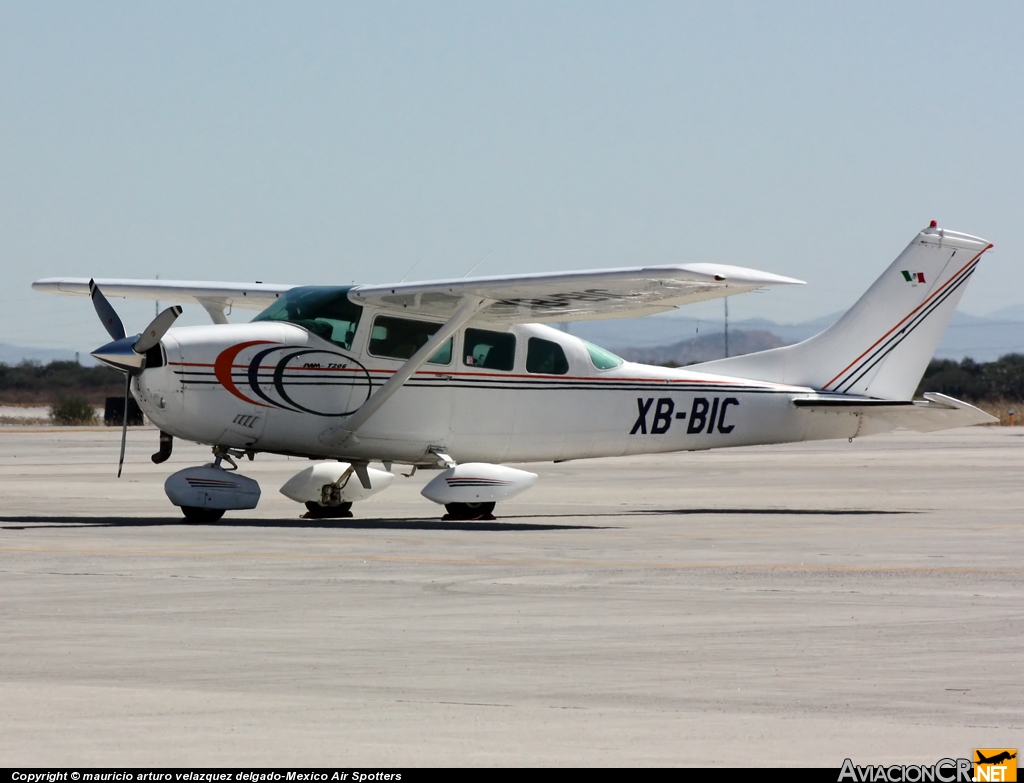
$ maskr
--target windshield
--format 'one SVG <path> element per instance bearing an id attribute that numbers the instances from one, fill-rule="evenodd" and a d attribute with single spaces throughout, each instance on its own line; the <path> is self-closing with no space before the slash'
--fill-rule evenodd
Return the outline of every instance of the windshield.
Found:
<path id="1" fill-rule="evenodd" d="M 611 352 L 585 340 L 582 340 L 596 369 L 601 370 L 613 369 L 623 364 L 624 360 Z"/>
<path id="2" fill-rule="evenodd" d="M 304 328 L 310 332 L 345 349 L 350 349 L 363 308 L 351 302 L 346 295 L 351 287 L 331 287 L 307 286 L 290 289 L 273 304 L 257 315 L 252 321 L 277 321 L 291 323 Z"/>

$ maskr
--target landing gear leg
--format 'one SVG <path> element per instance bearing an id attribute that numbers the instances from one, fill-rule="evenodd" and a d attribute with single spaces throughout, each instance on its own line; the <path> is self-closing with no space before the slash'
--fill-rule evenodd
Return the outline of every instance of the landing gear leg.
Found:
<path id="1" fill-rule="evenodd" d="M 238 466 L 232 457 L 232 451 L 221 447 L 213 447 L 214 460 L 213 467 L 225 470 L 238 471 Z M 230 466 L 230 468 L 223 467 L 222 462 L 226 461 Z M 236 452 L 236 456 L 241 456 L 241 453 Z"/>
<path id="2" fill-rule="evenodd" d="M 448 512 L 443 519 L 446 520 L 469 520 L 490 521 L 494 520 L 493 512 L 496 504 L 493 502 L 480 502 L 476 503 L 446 503 L 445 507 Z"/>

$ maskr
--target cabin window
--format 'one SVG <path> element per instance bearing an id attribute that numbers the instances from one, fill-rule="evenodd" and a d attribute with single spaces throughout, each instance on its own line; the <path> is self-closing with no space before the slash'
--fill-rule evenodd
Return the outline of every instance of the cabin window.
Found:
<path id="1" fill-rule="evenodd" d="M 513 334 L 506 332 L 497 332 L 470 328 L 465 331 L 463 356 L 465 365 L 479 368 L 506 371 L 511 371 L 514 366 L 516 339 Z"/>
<path id="2" fill-rule="evenodd" d="M 292 323 L 347 350 L 351 350 L 352 344 L 363 308 L 347 299 L 350 287 L 334 287 L 304 286 L 290 289 L 275 302 L 255 317 L 252 321 L 275 321 Z"/>
<path id="3" fill-rule="evenodd" d="M 443 324 L 386 316 L 378 316 L 374 321 L 369 343 L 369 352 L 373 355 L 381 357 L 405 360 L 411 358 L 440 328 Z M 453 341 L 450 337 L 445 343 L 427 362 L 434 364 L 447 364 L 451 363 Z"/>
<path id="4" fill-rule="evenodd" d="M 616 355 L 605 349 L 584 340 L 582 340 L 596 369 L 601 370 L 613 369 L 623 364 L 624 360 Z"/>
<path id="5" fill-rule="evenodd" d="M 531 336 L 528 341 L 526 365 L 527 372 L 531 373 L 561 375 L 568 372 L 569 366 L 562 346 L 555 342 Z"/>

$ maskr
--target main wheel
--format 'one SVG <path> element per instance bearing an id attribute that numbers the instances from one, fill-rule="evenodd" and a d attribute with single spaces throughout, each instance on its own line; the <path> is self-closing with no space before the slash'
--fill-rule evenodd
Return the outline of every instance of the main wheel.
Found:
<path id="1" fill-rule="evenodd" d="M 181 510 L 187 521 L 197 523 L 210 523 L 215 522 L 221 518 L 224 514 L 224 509 L 216 509 L 197 507 L 182 506 Z"/>
<path id="2" fill-rule="evenodd" d="M 313 502 L 306 502 L 307 513 L 304 518 L 320 519 L 335 518 L 348 518 L 352 517 L 351 508 L 353 502 L 346 502 L 342 503 L 337 506 L 326 506 Z"/>
<path id="3" fill-rule="evenodd" d="M 449 503 L 445 505 L 449 518 L 457 520 L 476 520 L 485 519 L 491 516 L 496 504 L 493 502 L 479 502 L 475 503 Z"/>

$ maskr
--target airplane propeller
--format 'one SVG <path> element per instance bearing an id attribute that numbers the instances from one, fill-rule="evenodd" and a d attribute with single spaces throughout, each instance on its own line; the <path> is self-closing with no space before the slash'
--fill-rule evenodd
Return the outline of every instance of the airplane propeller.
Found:
<path id="1" fill-rule="evenodd" d="M 181 306 L 172 306 L 159 313 L 140 335 L 127 336 L 122 321 L 93 279 L 89 281 L 89 291 L 96 312 L 113 341 L 93 351 L 91 355 L 102 363 L 125 374 L 126 378 L 120 453 L 117 476 L 121 476 L 126 445 L 127 424 L 131 379 L 142 372 L 146 365 L 146 353 L 157 345 L 182 311 Z"/>

